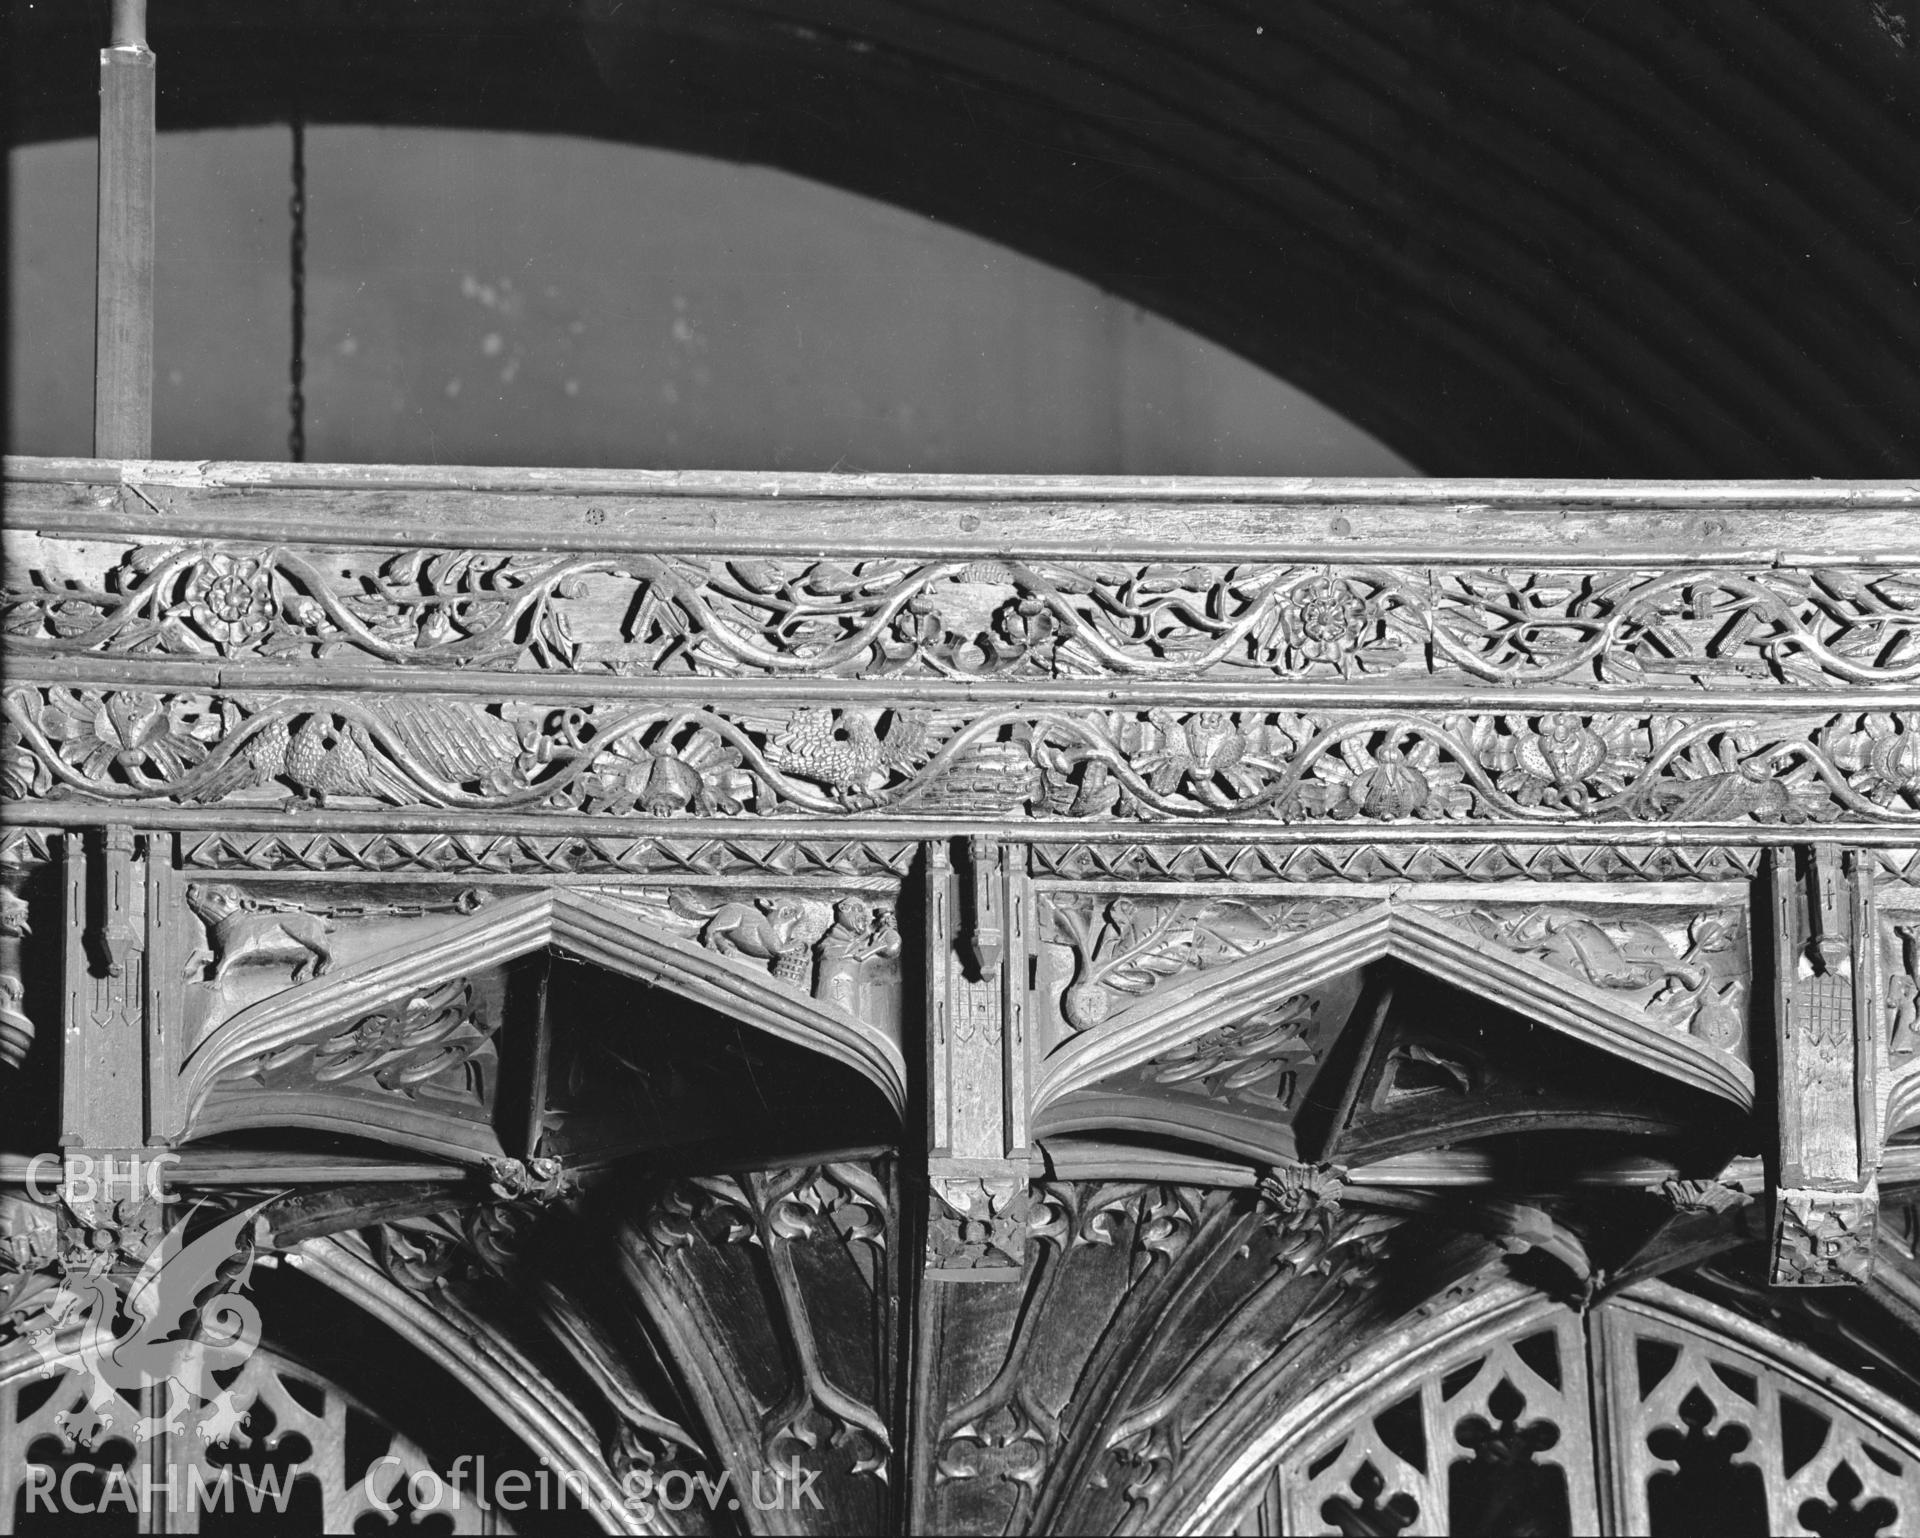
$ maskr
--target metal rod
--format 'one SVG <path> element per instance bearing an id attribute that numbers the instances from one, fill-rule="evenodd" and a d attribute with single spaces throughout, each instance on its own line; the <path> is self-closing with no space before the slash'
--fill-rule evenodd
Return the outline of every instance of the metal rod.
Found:
<path id="1" fill-rule="evenodd" d="M 291 331 L 289 376 L 289 460 L 302 463 L 306 457 L 304 374 L 306 259 L 306 190 L 305 123 L 297 105 L 291 120 L 291 170 L 292 188 L 289 204 L 291 224 L 290 243 Z"/>
<path id="2" fill-rule="evenodd" d="M 146 44 L 146 0 L 114 0 L 110 46 L 101 51 L 96 278 L 96 332 L 94 453 L 97 458 L 144 459 L 151 456 L 154 232 L 155 56 Z"/>

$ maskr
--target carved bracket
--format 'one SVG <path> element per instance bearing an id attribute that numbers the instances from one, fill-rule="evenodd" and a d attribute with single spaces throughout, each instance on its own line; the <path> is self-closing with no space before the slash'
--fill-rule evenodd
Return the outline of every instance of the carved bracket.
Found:
<path id="1" fill-rule="evenodd" d="M 1858 1192 L 1783 1188 L 1776 1195 L 1773 1237 L 1774 1249 L 1773 1284 L 1783 1286 L 1859 1285 L 1867 1281 L 1872 1271 L 1878 1203 L 1877 1188 L 1872 1183 Z"/>
<path id="2" fill-rule="evenodd" d="M 1024 1261 L 1027 1224 L 1028 1171 L 1023 1161 L 941 1159 L 930 1161 L 928 1182 L 931 1198 L 927 1215 L 926 1277 L 935 1281 L 1014 1281 L 1020 1277 Z"/>

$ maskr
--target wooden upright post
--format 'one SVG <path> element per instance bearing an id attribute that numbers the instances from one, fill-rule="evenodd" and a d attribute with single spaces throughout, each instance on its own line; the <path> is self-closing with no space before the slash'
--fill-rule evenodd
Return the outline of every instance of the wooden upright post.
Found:
<path id="1" fill-rule="evenodd" d="M 94 454 L 100 458 L 141 459 L 151 455 L 154 221 L 155 56 L 145 44 L 146 0 L 113 0 L 111 44 L 101 51 L 96 278 L 96 332 Z"/>

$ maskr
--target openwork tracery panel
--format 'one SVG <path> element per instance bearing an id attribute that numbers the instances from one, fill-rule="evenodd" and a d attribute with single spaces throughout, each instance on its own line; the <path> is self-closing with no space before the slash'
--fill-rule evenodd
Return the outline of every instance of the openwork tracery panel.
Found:
<path id="1" fill-rule="evenodd" d="M 1279 1528 L 1288 1534 L 1435 1533 L 1502 1530 L 1521 1513 L 1543 1517 L 1550 1531 L 1593 1532 L 1597 1519 L 1592 1480 L 1584 1342 L 1576 1315 L 1543 1301 L 1514 1315 L 1502 1313 L 1464 1330 L 1449 1331 L 1407 1359 L 1349 1419 L 1304 1438 L 1275 1472 Z"/>
<path id="2" fill-rule="evenodd" d="M 1496 1296 L 1401 1330 L 1394 1369 L 1320 1391 L 1321 1413 L 1291 1438 L 1263 1494 L 1237 1525 L 1246 1538 L 1283 1534 L 1605 1533 L 1670 1538 L 1795 1535 L 1799 1538 L 1866 1538 L 1910 1532 L 1920 1505 L 1920 1416 L 1778 1335 L 1662 1283 L 1642 1283 L 1584 1314 L 1542 1297 Z"/>
<path id="3" fill-rule="evenodd" d="M 1749 1327 L 1737 1339 L 1714 1325 L 1739 1327 L 1731 1317 L 1671 1293 L 1663 1301 L 1684 1305 L 1679 1311 L 1630 1297 L 1593 1315 L 1603 1391 L 1597 1401 L 1606 1420 L 1614 1531 L 1679 1537 L 1709 1522 L 1716 1533 L 1802 1535 L 1824 1538 L 1912 1532 L 1920 1515 L 1920 1451 L 1913 1417 L 1788 1343 Z"/>
<path id="4" fill-rule="evenodd" d="M 281 1354 L 262 1346 L 225 1379 L 225 1403 L 240 1421 L 241 1435 L 224 1445 L 199 1435 L 197 1424 L 166 1423 L 165 1388 L 116 1390 L 102 1406 L 92 1375 L 82 1366 L 51 1377 L 18 1375 L 0 1386 L 0 1533 L 84 1509 L 100 1520 L 145 1512 L 155 1531 L 187 1531 L 279 1514 L 279 1520 L 329 1533 L 404 1530 L 425 1520 L 430 1530 L 459 1534 L 512 1532 L 510 1518 L 446 1487 L 423 1449 L 338 1386 Z M 111 1422 L 105 1436 L 86 1437 L 95 1415 Z M 409 1496 L 409 1484 L 429 1505 L 417 1510 Z"/>

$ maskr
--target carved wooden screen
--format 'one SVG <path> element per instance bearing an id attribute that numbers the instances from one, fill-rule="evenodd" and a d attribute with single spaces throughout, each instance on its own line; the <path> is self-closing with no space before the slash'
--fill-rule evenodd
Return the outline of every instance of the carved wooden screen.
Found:
<path id="1" fill-rule="evenodd" d="M 1857 1538 L 1913 1532 L 1920 1497 L 1920 1422 L 1874 1390 L 1788 1342 L 1711 1305 L 1656 1284 L 1637 1287 L 1586 1315 L 1542 1297 L 1504 1296 L 1430 1323 L 1386 1375 L 1364 1374 L 1325 1393 L 1325 1413 L 1290 1442 L 1265 1493 L 1238 1525 L 1242 1535 L 1569 1534 L 1603 1532 L 1666 1538 L 1785 1534 Z"/>
<path id="2" fill-rule="evenodd" d="M 138 1405 L 121 1393 L 107 1409 L 115 1428 L 90 1449 L 77 1443 L 71 1429 L 86 1418 L 93 1377 L 82 1367 L 49 1379 L 33 1374 L 0 1377 L 0 1534 L 69 1530 L 77 1521 L 98 1524 L 98 1531 L 245 1532 L 285 1522 L 291 1529 L 335 1533 L 370 1531 L 512 1532 L 501 1510 L 449 1493 L 421 1448 L 336 1385 L 263 1346 L 241 1366 L 228 1386 L 233 1411 L 244 1418 L 246 1444 L 212 1445 L 192 1430 L 140 1427 L 141 1416 L 162 1414 L 162 1404 Z M 409 1499 L 410 1489 L 427 1505 L 418 1510 Z M 139 1441 L 143 1428 L 158 1433 Z"/>

